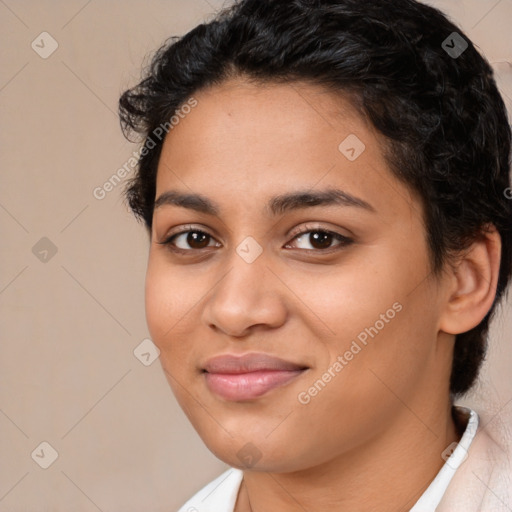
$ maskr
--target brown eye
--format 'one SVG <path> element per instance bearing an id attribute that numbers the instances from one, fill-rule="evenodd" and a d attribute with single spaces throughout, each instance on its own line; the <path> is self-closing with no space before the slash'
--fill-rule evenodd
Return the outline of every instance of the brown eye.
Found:
<path id="1" fill-rule="evenodd" d="M 191 248 L 200 249 L 208 246 L 209 235 L 205 233 L 197 231 L 189 231 L 186 237 L 186 244 L 187 242 Z"/>
<path id="2" fill-rule="evenodd" d="M 351 239 L 340 234 L 325 230 L 315 229 L 316 230 L 309 229 L 298 234 L 294 239 L 298 244 L 302 244 L 302 247 L 299 246 L 300 249 L 311 250 L 316 250 L 320 251 L 330 249 L 339 246 L 346 246 L 353 242 Z M 335 246 L 331 245 L 336 240 L 339 242 Z M 304 244 L 309 244 L 311 247 L 305 247 Z"/>
<path id="3" fill-rule="evenodd" d="M 332 242 L 333 236 L 332 234 L 325 232 L 320 232 L 311 232 L 309 235 L 309 241 L 315 248 L 322 249 L 329 248 Z"/>
<path id="4" fill-rule="evenodd" d="M 174 234 L 167 238 L 159 244 L 168 246 L 173 250 L 187 252 L 191 252 L 194 250 L 200 250 L 205 248 L 211 246 L 210 242 L 213 241 L 213 237 L 207 233 L 197 229 L 193 229 Z"/>

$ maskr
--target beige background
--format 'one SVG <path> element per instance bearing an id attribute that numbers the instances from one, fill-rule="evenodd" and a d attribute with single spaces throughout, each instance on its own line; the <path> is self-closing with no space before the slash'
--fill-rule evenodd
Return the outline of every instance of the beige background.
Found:
<path id="1" fill-rule="evenodd" d="M 172 511 L 227 467 L 206 449 L 173 398 L 158 361 L 146 367 L 134 356 L 134 350 L 147 336 L 142 295 L 148 243 L 143 228 L 135 222 L 120 199 L 120 185 L 98 201 L 92 193 L 122 167 L 137 147 L 123 140 L 116 112 L 119 93 L 137 81 L 143 57 L 169 36 L 183 34 L 221 6 L 221 0 L 88 1 L 0 0 L 0 83 L 1 155 L 0 224 L 2 244 L 0 274 L 1 381 L 0 392 L 0 512 L 35 511 Z M 432 2 L 453 16 L 496 67 L 507 103 L 512 109 L 512 31 L 512 0 L 447 0 Z M 512 365 L 512 309 L 510 300 L 493 325 L 491 348 L 481 383 L 468 401 L 481 411 L 488 429 L 499 432 L 512 417 L 510 369 Z M 32 40 L 41 54 L 52 48 L 45 30 L 57 41 L 58 49 L 44 60 L 31 46 Z M 39 444 L 46 440 L 59 455 L 47 470 L 37 464 L 50 460 L 51 450 Z M 46 236 L 58 250 L 53 256 L 48 241 L 38 242 Z"/>

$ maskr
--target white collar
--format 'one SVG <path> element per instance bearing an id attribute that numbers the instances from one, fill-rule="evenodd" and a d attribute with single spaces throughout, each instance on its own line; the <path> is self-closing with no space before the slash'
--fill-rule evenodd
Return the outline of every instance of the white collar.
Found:
<path id="1" fill-rule="evenodd" d="M 476 434 L 479 423 L 479 418 L 476 412 L 470 409 L 459 406 L 453 406 L 458 414 L 469 417 L 467 425 L 459 443 L 452 443 L 441 455 L 446 461 L 444 465 L 426 490 L 409 512 L 435 512 L 449 485 L 457 469 L 466 459 L 469 448 Z"/>

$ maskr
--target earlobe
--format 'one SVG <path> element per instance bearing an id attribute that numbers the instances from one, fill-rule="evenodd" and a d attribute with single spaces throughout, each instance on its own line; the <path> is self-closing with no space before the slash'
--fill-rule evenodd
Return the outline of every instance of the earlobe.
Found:
<path id="1" fill-rule="evenodd" d="M 492 226 L 479 237 L 450 269 L 450 283 L 447 289 L 447 297 L 444 307 L 444 311 L 440 323 L 440 330 L 450 334 L 459 334 L 470 330 L 479 324 L 491 308 L 495 298 L 500 264 L 501 250 L 501 238 L 495 227 Z"/>

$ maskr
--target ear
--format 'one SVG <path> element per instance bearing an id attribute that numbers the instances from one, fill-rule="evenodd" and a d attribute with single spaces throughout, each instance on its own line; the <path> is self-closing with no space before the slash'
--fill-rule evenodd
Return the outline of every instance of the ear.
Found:
<path id="1" fill-rule="evenodd" d="M 491 224 L 482 234 L 481 238 L 475 241 L 468 250 L 463 253 L 448 269 L 447 289 L 447 297 L 444 309 L 440 319 L 440 330 L 450 334 L 458 334 L 468 331 L 477 326 L 489 311 L 495 298 L 499 272 L 501 255 L 501 238 L 495 227 Z"/>

